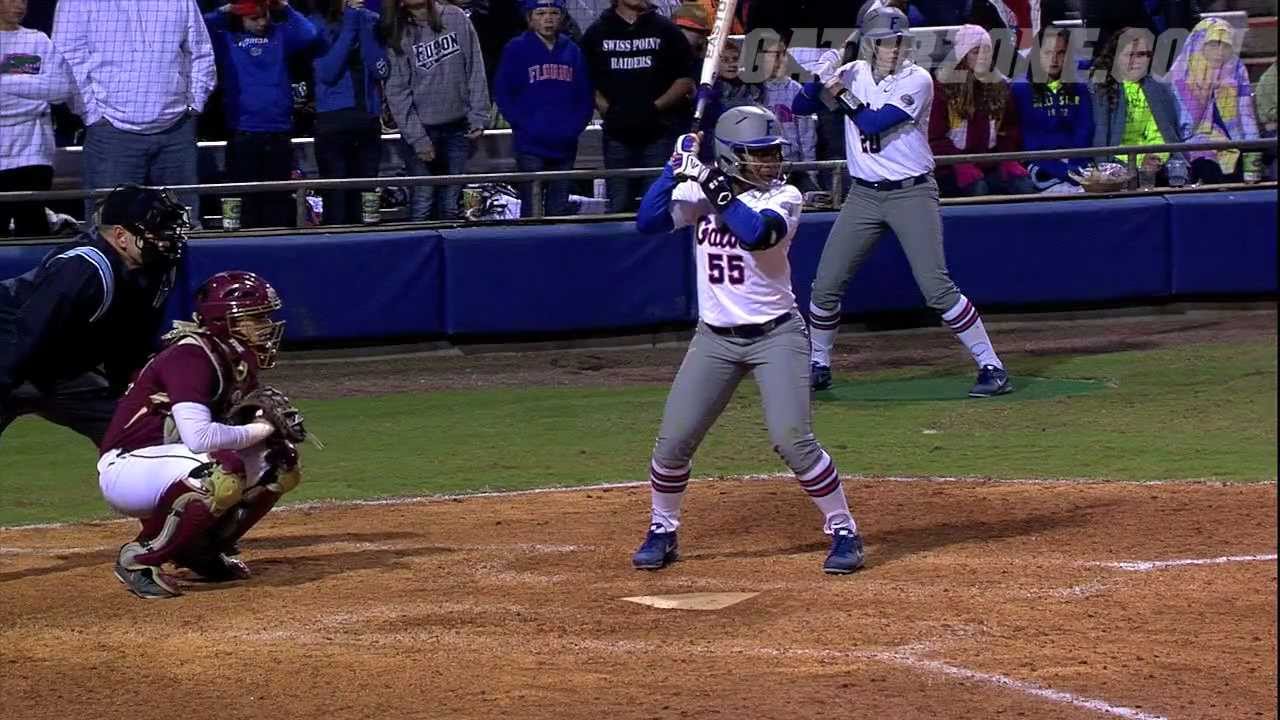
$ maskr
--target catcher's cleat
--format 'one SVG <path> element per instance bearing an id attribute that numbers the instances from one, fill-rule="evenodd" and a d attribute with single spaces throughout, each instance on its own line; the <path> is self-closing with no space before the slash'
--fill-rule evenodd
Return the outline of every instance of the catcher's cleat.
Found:
<path id="1" fill-rule="evenodd" d="M 176 597 L 182 594 L 174 580 L 157 567 L 140 565 L 126 566 L 117 561 L 114 572 L 116 576 L 129 592 L 142 599 L 159 599 Z"/>
<path id="2" fill-rule="evenodd" d="M 1012 392 L 1014 387 L 1006 371 L 993 365 L 984 365 L 980 370 L 975 384 L 969 393 L 969 397 L 978 398 L 987 398 Z"/>
<path id="3" fill-rule="evenodd" d="M 864 563 L 864 553 L 863 542 L 860 534 L 847 528 L 837 528 L 832 534 L 832 546 L 823 566 L 823 571 L 828 574 L 849 574 L 861 568 Z"/>
<path id="4" fill-rule="evenodd" d="M 632 560 L 634 569 L 655 570 L 662 568 L 678 559 L 678 539 L 676 531 L 666 532 L 661 525 L 656 525 L 651 526 L 642 545 L 634 554 Z"/>
<path id="5" fill-rule="evenodd" d="M 821 391 L 829 389 L 832 384 L 832 373 L 830 367 L 811 362 L 811 389 L 814 391 Z"/>
<path id="6" fill-rule="evenodd" d="M 252 574 L 246 563 L 225 553 L 209 553 L 200 556 L 188 558 L 181 558 L 176 561 L 176 565 L 189 569 L 207 581 L 218 583 L 249 579 Z"/>

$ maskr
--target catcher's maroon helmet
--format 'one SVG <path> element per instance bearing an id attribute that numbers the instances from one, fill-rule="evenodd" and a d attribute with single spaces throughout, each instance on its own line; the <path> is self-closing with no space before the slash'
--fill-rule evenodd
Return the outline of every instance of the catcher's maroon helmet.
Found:
<path id="1" fill-rule="evenodd" d="M 255 353 L 260 368 L 272 368 L 283 333 L 284 322 L 271 320 L 271 314 L 281 308 L 282 304 L 274 288 L 257 274 L 244 271 L 229 271 L 213 275 L 198 289 L 195 298 L 195 319 L 200 326 L 218 338 L 239 340 Z"/>

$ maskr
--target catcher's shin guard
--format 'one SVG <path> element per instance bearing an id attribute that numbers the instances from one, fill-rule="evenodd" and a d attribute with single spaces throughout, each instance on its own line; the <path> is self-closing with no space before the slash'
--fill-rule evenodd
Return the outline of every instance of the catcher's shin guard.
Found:
<path id="1" fill-rule="evenodd" d="M 219 519 L 211 534 L 213 538 L 212 549 L 219 553 L 228 553 L 247 532 L 269 513 L 283 495 L 297 487 L 301 480 L 301 472 L 296 449 L 287 441 L 272 446 L 267 452 L 265 459 L 267 467 L 258 483 L 244 492 L 241 500 L 236 507 Z"/>
<path id="2" fill-rule="evenodd" d="M 143 530 L 135 540 L 121 548 L 119 562 L 124 568 L 157 567 L 172 560 L 195 542 L 199 542 L 221 515 L 238 504 L 242 496 L 242 478 L 216 463 L 206 463 L 192 470 L 189 476 L 171 484 L 162 495 L 152 516 L 143 521 Z"/>

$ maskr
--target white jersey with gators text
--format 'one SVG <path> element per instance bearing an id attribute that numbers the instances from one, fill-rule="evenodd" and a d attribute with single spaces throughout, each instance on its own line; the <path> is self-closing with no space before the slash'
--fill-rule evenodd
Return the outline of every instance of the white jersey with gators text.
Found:
<path id="1" fill-rule="evenodd" d="M 795 309 L 788 252 L 799 223 L 803 202 L 801 192 L 791 184 L 764 190 L 752 189 L 736 197 L 754 211 L 773 210 L 786 221 L 787 234 L 774 248 L 754 253 L 740 247 L 738 240 L 715 214 L 702 189 L 695 181 L 684 181 L 677 186 L 672 195 L 671 212 L 676 228 L 694 225 L 699 306 L 699 316 L 707 324 L 720 327 L 731 327 L 764 323 Z"/>
<path id="2" fill-rule="evenodd" d="M 903 123 L 885 133 L 865 136 L 851 120 L 845 119 L 847 165 L 851 176 L 868 181 L 899 181 L 933 172 L 935 164 L 928 137 L 928 126 L 933 98 L 933 80 L 927 71 L 908 61 L 895 73 L 876 83 L 870 64 L 865 61 L 855 61 L 840 68 L 837 72 L 850 92 L 871 110 L 878 110 L 887 105 L 898 107 L 911 117 L 911 121 Z"/>

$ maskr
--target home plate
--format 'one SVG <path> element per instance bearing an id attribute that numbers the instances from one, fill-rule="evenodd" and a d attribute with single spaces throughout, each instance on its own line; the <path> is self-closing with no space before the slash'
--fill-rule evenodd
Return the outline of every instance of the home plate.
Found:
<path id="1" fill-rule="evenodd" d="M 624 597 L 622 600 L 663 609 L 697 610 L 708 611 L 720 610 L 760 594 L 757 592 L 704 592 L 667 595 Z"/>

